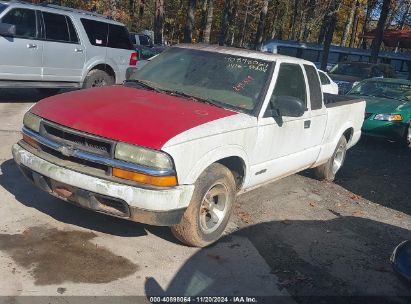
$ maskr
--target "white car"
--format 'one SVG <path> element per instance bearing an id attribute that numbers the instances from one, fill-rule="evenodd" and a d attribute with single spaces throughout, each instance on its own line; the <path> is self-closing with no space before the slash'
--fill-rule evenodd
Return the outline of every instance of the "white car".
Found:
<path id="1" fill-rule="evenodd" d="M 323 93 L 336 94 L 338 94 L 338 85 L 329 77 L 327 73 L 321 70 L 318 70 L 321 82 Z"/>

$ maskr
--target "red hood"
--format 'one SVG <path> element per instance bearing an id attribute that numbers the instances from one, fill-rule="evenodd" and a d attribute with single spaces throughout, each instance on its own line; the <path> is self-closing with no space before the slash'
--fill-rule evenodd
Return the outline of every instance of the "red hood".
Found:
<path id="1" fill-rule="evenodd" d="M 161 149 L 166 142 L 175 136 L 187 130 L 208 122 L 236 114 L 234 112 L 206 104 L 150 91 L 120 86 L 100 88 L 72 92 L 51 97 L 38 102 L 30 111 L 34 114 L 61 125 L 98 136 L 155 149 Z"/>

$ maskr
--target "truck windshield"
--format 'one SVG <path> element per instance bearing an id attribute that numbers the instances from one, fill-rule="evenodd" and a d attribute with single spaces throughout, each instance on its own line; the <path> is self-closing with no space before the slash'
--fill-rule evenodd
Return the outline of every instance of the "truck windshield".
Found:
<path id="1" fill-rule="evenodd" d="M 0 13 L 2 13 L 7 7 L 7 5 L 3 4 L 0 3 Z"/>
<path id="2" fill-rule="evenodd" d="M 257 105 L 264 92 L 265 87 L 271 73 L 274 62 L 220 53 L 180 48 L 176 47 L 162 53 L 156 57 L 148 64 L 131 76 L 130 80 L 139 81 L 147 83 L 160 90 L 212 103 L 222 107 L 231 108 L 242 112 L 251 113 Z"/>
<path id="3" fill-rule="evenodd" d="M 368 80 L 362 82 L 353 88 L 348 94 L 357 95 L 379 97 L 404 101 L 411 101 L 411 81 L 404 83 L 406 82 L 383 81 Z"/>

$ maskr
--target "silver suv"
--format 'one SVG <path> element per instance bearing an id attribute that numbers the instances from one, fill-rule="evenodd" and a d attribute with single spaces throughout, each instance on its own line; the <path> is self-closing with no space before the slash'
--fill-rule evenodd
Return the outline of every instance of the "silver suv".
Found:
<path id="1" fill-rule="evenodd" d="M 128 31 L 124 25 L 94 13 L 46 4 L 36 5 L 15 1 L 0 1 L 0 87 L 14 87 L 37 88 L 49 93 L 62 88 L 87 88 L 122 83 L 126 78 L 127 70 L 135 66 L 137 61 L 137 55 L 130 41 Z"/>

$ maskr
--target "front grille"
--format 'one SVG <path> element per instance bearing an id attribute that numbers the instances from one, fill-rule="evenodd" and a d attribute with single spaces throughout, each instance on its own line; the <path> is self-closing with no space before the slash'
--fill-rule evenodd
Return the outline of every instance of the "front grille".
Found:
<path id="1" fill-rule="evenodd" d="M 47 147 L 48 146 L 40 145 L 42 151 L 64 161 L 75 163 L 85 167 L 88 167 L 100 170 L 105 174 L 109 174 L 111 172 L 109 167 L 104 165 L 89 161 L 75 157 L 68 157 L 63 155 L 59 152 Z"/>
<path id="2" fill-rule="evenodd" d="M 42 135 L 58 143 L 68 145 L 81 150 L 96 154 L 107 157 L 112 157 L 114 145 L 111 141 L 85 134 L 63 127 L 47 122 L 43 122 L 42 127 Z"/>
<path id="3" fill-rule="evenodd" d="M 372 116 L 372 113 L 365 113 L 364 119 L 366 120 L 367 119 Z"/>

